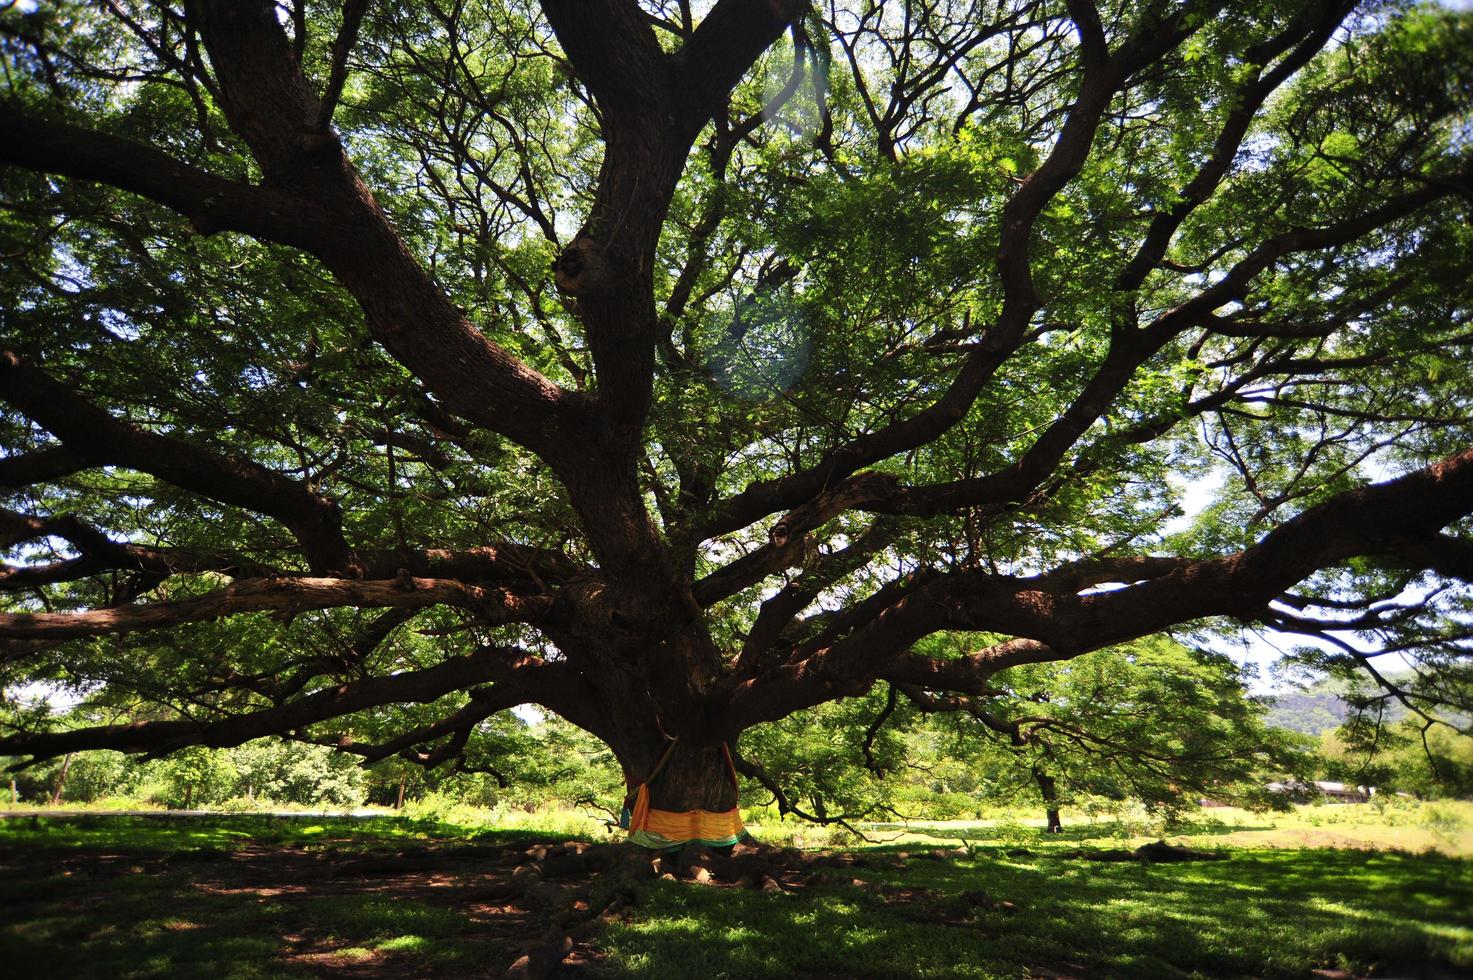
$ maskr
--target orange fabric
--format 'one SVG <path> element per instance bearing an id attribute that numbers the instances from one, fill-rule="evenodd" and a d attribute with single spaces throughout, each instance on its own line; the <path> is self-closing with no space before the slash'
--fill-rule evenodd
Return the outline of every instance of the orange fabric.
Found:
<path id="1" fill-rule="evenodd" d="M 634 805 L 632 809 L 629 827 L 631 831 L 640 829 L 644 827 L 650 813 L 649 794 L 647 786 L 641 782 L 637 789 Z"/>
<path id="2" fill-rule="evenodd" d="M 631 836 L 642 833 L 678 843 L 693 840 L 722 841 L 743 835 L 744 827 L 738 807 L 722 812 L 698 810 L 678 812 L 660 810 L 650 807 L 648 787 L 641 785 L 637 791 L 629 828 Z"/>
<path id="3" fill-rule="evenodd" d="M 674 741 L 648 779 L 635 787 L 628 828 L 631 838 L 648 846 L 658 846 L 695 840 L 702 840 L 713 843 L 728 843 L 745 835 L 744 827 L 738 807 L 722 812 L 695 810 L 682 812 L 666 811 L 652 808 L 649 801 L 648 783 L 660 772 L 674 747 Z M 723 742 L 722 749 L 733 785 L 739 786 L 733 759 L 728 746 Z"/>

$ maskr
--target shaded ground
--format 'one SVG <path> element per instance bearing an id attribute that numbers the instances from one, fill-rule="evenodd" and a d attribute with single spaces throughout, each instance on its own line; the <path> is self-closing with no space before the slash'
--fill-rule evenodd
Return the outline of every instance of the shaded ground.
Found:
<path id="1" fill-rule="evenodd" d="M 830 853 L 754 851 L 729 859 L 699 852 L 640 862 L 626 849 L 576 843 L 566 847 L 528 837 L 394 821 L 372 826 L 221 818 L 188 825 L 123 820 L 0 824 L 0 973 L 8 977 L 494 977 L 539 943 L 552 976 L 715 977 L 1048 977 L 1099 980 L 1116 977 L 1396 977 L 1444 980 L 1473 975 L 1473 864 L 1441 856 L 1320 850 L 1234 851 L 1229 859 L 1191 862 L 1097 861 L 1098 852 L 1041 840 L 1035 845 L 934 849 L 879 848 Z M 547 951 L 549 934 L 570 948 Z"/>
<path id="2" fill-rule="evenodd" d="M 409 840 L 384 848 L 361 832 L 334 838 L 327 824 L 286 827 L 254 817 L 204 821 L 184 834 L 131 818 L 58 823 L 28 820 L 10 825 L 0 852 L 0 961 L 7 976 L 195 976 L 458 977 L 511 975 L 565 977 L 618 974 L 594 942 L 605 923 L 629 910 L 641 882 L 681 879 L 709 887 L 787 893 L 838 880 L 820 869 L 851 864 L 853 859 L 740 847 L 733 858 L 698 849 L 658 858 L 631 846 L 515 839 L 483 842 Z"/>
<path id="3" fill-rule="evenodd" d="M 51 848 L 0 852 L 0 874 L 6 883 L 0 913 L 9 924 L 3 941 L 5 970 L 10 976 L 110 976 L 219 973 L 229 976 L 289 976 L 386 977 L 499 975 L 547 925 L 547 910 L 528 902 L 505 900 L 514 866 L 500 847 L 427 847 L 393 851 L 341 852 L 329 841 L 309 851 L 302 844 L 246 844 L 231 852 L 205 846 L 167 855 Z M 570 955 L 564 975 L 582 975 L 598 957 L 584 942 Z"/>

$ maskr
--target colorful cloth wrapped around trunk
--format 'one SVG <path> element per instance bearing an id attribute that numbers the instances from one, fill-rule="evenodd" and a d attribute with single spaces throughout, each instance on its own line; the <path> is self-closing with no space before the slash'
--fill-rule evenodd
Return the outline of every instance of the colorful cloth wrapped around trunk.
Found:
<path id="1" fill-rule="evenodd" d="M 648 785 L 660 772 L 674 747 L 673 742 L 648 778 L 635 786 L 631 799 L 627 799 L 620 820 L 620 826 L 629 830 L 629 839 L 642 846 L 653 849 L 675 848 L 694 841 L 713 847 L 728 846 L 739 842 L 746 834 L 738 807 L 722 812 L 698 810 L 679 812 L 655 809 L 650 806 Z M 723 744 L 723 750 L 733 785 L 737 786 L 737 777 L 729 749 Z"/>

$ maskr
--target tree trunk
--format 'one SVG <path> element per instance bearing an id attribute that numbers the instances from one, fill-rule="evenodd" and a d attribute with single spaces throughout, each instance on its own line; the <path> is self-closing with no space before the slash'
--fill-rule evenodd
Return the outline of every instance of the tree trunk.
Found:
<path id="1" fill-rule="evenodd" d="M 191 808 L 192 803 L 193 783 L 191 782 L 186 784 L 185 789 L 185 794 L 183 804 L 183 809 L 187 810 Z"/>
<path id="2" fill-rule="evenodd" d="M 666 763 L 650 784 L 650 805 L 656 809 L 678 812 L 697 810 L 722 812 L 737 806 L 737 791 L 722 747 L 689 748 L 678 743 Z"/>
<path id="3" fill-rule="evenodd" d="M 631 796 L 641 784 L 648 784 L 650 806 L 654 809 L 675 812 L 695 811 L 724 812 L 737 807 L 737 787 L 722 744 L 702 746 L 667 738 L 657 724 L 627 725 L 622 731 L 604 739 L 622 766 Z"/>
<path id="4" fill-rule="evenodd" d="M 394 809 L 399 810 L 403 808 L 406 788 L 407 776 L 401 774 L 397 789 L 397 794 Z"/>
<path id="5" fill-rule="evenodd" d="M 1033 774 L 1046 808 L 1047 828 L 1046 833 L 1061 833 L 1063 829 L 1060 818 L 1060 814 L 1057 803 L 1057 792 L 1054 778 L 1038 767 L 1033 767 Z"/>
<path id="6" fill-rule="evenodd" d="M 54 807 L 60 804 L 73 755 L 69 752 L 64 758 L 49 804 Z"/>

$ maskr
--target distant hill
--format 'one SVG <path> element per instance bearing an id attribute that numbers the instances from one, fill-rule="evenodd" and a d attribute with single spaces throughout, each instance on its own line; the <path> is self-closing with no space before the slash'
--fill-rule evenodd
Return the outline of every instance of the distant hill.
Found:
<path id="1" fill-rule="evenodd" d="M 1340 726 L 1350 715 L 1351 709 L 1341 695 L 1351 687 L 1345 681 L 1323 678 L 1305 687 L 1286 687 L 1271 695 L 1272 704 L 1267 717 L 1269 724 L 1294 731 L 1316 736 Z M 1405 708 L 1393 703 L 1388 708 L 1385 718 L 1388 722 L 1398 720 L 1406 714 Z M 1400 675 L 1391 675 L 1394 680 L 1408 679 Z"/>
<path id="2" fill-rule="evenodd" d="M 1266 719 L 1271 725 L 1314 736 L 1340 726 L 1350 714 L 1350 708 L 1341 698 L 1338 692 L 1322 681 L 1306 689 L 1292 689 L 1276 693 Z"/>

